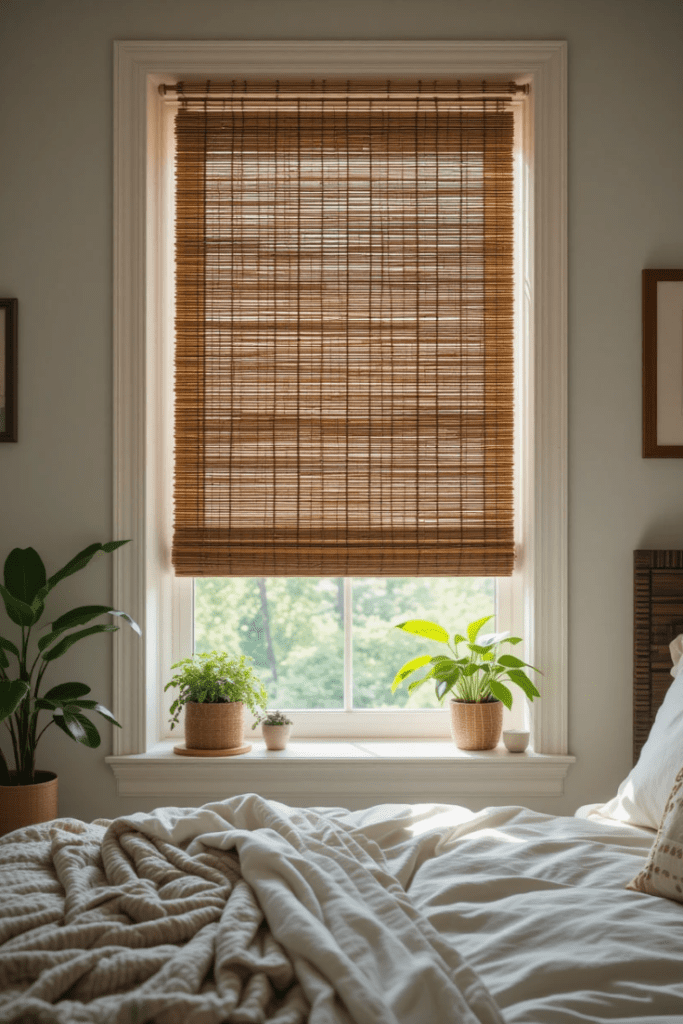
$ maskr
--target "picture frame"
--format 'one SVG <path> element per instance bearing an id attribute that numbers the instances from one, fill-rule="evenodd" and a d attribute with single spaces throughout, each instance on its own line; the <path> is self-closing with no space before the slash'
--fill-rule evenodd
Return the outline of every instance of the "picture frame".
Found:
<path id="1" fill-rule="evenodd" d="M 17 331 L 18 303 L 17 298 L 0 298 L 0 442 L 17 442 L 17 411 L 18 386 Z"/>
<path id="2" fill-rule="evenodd" d="M 643 417 L 643 458 L 683 458 L 683 269 L 645 269 L 642 273 Z"/>

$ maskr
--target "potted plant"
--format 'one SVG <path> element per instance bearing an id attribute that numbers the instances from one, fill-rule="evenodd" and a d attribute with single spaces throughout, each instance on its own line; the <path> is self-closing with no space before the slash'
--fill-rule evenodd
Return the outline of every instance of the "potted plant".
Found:
<path id="1" fill-rule="evenodd" d="M 251 747 L 243 744 L 244 730 L 244 704 L 255 715 L 266 710 L 267 692 L 247 662 L 254 660 L 243 655 L 235 657 L 225 652 L 215 650 L 209 653 L 199 653 L 178 662 L 171 667 L 179 670 L 164 688 L 178 687 L 179 692 L 171 707 L 171 730 L 177 725 L 181 710 L 185 707 L 185 745 L 174 748 L 177 753 L 193 756 L 223 756 L 247 752 Z"/>
<path id="2" fill-rule="evenodd" d="M 11 769 L 5 756 L 0 750 L 0 835 L 25 825 L 56 818 L 58 804 L 57 775 L 36 769 L 36 748 L 46 730 L 54 723 L 71 739 L 95 749 L 101 742 L 98 729 L 85 714 L 93 710 L 119 727 L 110 710 L 89 697 L 90 687 L 80 682 L 61 682 L 46 691 L 41 691 L 46 673 L 50 666 L 77 642 L 93 634 L 117 631 L 119 627 L 111 624 L 86 625 L 104 614 L 122 617 L 140 634 L 140 628 L 127 613 L 102 605 L 88 605 L 75 608 L 41 627 L 45 632 L 36 640 L 35 633 L 44 615 L 46 599 L 59 582 L 84 568 L 98 552 L 110 553 L 129 541 L 114 541 L 103 544 L 93 543 L 77 554 L 60 570 L 48 578 L 42 559 L 33 548 L 13 548 L 4 563 L 4 584 L 0 588 L 8 618 L 21 629 L 15 642 L 0 635 L 0 721 L 4 721 L 11 740 L 15 768 Z M 42 712 L 50 716 L 46 724 L 41 718 Z"/>
<path id="3" fill-rule="evenodd" d="M 511 654 L 499 653 L 503 644 L 517 645 L 522 640 L 505 632 L 480 635 L 481 628 L 494 616 L 487 616 L 469 624 L 465 636 L 455 633 L 452 645 L 448 632 L 436 623 L 424 620 L 410 620 L 396 625 L 403 631 L 446 644 L 452 655 L 422 655 L 410 660 L 400 668 L 392 683 L 392 693 L 414 672 L 429 665 L 429 671 L 409 683 L 408 690 L 412 692 L 428 680 L 434 679 L 436 696 L 442 701 L 451 692 L 451 728 L 456 745 L 462 749 L 491 749 L 498 745 L 502 729 L 503 705 L 510 709 L 512 705 L 512 693 L 502 680 L 506 680 L 519 686 L 531 701 L 540 694 L 524 670 L 528 668 L 540 674 L 539 670 Z M 466 652 L 462 656 L 457 648 L 464 643 Z"/>
<path id="4" fill-rule="evenodd" d="M 267 749 L 272 750 L 285 750 L 290 735 L 293 722 L 280 711 L 267 712 L 262 716 L 257 717 L 251 728 L 255 729 L 260 723 L 262 733 Z"/>

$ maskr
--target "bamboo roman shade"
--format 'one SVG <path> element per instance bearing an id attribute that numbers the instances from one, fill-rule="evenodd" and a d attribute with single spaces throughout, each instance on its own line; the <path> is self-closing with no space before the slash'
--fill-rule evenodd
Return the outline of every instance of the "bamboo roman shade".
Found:
<path id="1" fill-rule="evenodd" d="M 219 98 L 212 86 L 178 88 L 176 191 L 176 393 L 173 561 L 177 575 L 256 575 L 509 575 L 513 567 L 513 116 L 510 103 L 487 92 L 479 99 L 456 83 L 237 83 Z"/>

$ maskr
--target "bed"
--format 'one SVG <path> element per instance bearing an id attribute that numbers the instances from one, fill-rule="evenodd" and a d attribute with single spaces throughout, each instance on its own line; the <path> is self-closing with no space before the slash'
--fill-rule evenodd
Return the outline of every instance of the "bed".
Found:
<path id="1" fill-rule="evenodd" d="M 167 808 L 89 824 L 68 818 L 22 829 L 0 840 L 0 1022 L 212 1024 L 224 1021 L 284 1024 L 419 1024 L 456 1021 L 468 1024 L 573 1024 L 604 1021 L 652 1024 L 683 1022 L 683 876 L 683 710 L 683 559 L 678 552 L 636 552 L 635 706 L 651 720 L 637 743 L 637 761 L 611 802 L 580 808 L 575 817 L 557 817 L 510 805 L 475 812 L 453 805 L 382 805 L 363 810 L 291 807 L 251 794 L 194 808 Z"/>

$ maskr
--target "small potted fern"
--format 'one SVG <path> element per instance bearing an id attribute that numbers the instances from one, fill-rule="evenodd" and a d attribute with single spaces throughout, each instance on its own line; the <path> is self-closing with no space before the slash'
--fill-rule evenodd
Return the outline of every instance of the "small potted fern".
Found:
<path id="1" fill-rule="evenodd" d="M 171 730 L 177 725 L 181 711 L 185 707 L 185 745 L 174 747 L 176 753 L 194 756 L 224 756 L 248 752 L 250 745 L 244 745 L 244 705 L 255 715 L 266 710 L 267 692 L 247 662 L 254 660 L 243 655 L 235 657 L 226 652 L 215 651 L 197 654 L 173 664 L 172 668 L 178 670 L 164 689 L 175 687 L 180 690 L 170 709 Z"/>
<path id="2" fill-rule="evenodd" d="M 447 645 L 451 655 L 421 655 L 410 660 L 400 668 L 392 683 L 392 692 L 417 671 L 430 666 L 425 674 L 409 682 L 408 691 L 412 692 L 429 680 L 434 680 L 436 695 L 441 702 L 451 693 L 451 730 L 456 745 L 461 749 L 493 749 L 499 743 L 503 721 L 503 707 L 512 708 L 512 693 L 502 679 L 517 685 L 531 701 L 541 695 L 525 671 L 526 667 L 540 674 L 539 670 L 511 654 L 499 652 L 503 644 L 515 645 L 522 642 L 521 637 L 514 637 L 505 632 L 482 635 L 480 630 L 494 616 L 487 616 L 469 624 L 465 636 L 457 632 L 453 637 L 440 625 L 426 620 L 409 620 L 395 626 L 406 632 Z M 466 653 L 461 654 L 459 648 L 463 643 Z"/>
<path id="3" fill-rule="evenodd" d="M 290 735 L 293 723 L 291 719 L 287 718 L 283 712 L 278 710 L 267 712 L 262 716 L 258 716 L 251 729 L 255 729 L 260 723 L 263 736 L 267 750 L 285 750 Z"/>

